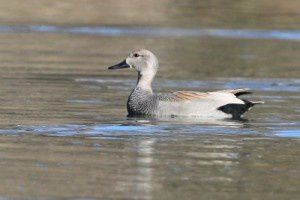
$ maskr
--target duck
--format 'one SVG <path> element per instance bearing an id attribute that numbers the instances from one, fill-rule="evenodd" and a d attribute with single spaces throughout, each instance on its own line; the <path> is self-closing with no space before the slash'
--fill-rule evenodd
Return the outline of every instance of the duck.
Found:
<path id="1" fill-rule="evenodd" d="M 248 88 L 221 90 L 208 92 L 194 91 L 177 91 L 169 93 L 154 93 L 152 87 L 152 83 L 159 67 L 159 63 L 157 58 L 151 51 L 144 49 L 139 49 L 131 52 L 128 57 L 118 64 L 108 67 L 109 70 L 114 70 L 128 68 L 136 69 L 137 75 L 137 81 L 127 100 L 127 107 L 128 117 L 152 116 L 157 117 L 161 116 L 168 117 L 174 117 L 178 116 L 183 117 L 219 118 L 224 118 L 241 119 L 244 113 L 251 109 L 255 105 L 265 103 L 260 101 L 252 101 L 240 98 L 242 95 L 251 94 L 251 92 Z"/>

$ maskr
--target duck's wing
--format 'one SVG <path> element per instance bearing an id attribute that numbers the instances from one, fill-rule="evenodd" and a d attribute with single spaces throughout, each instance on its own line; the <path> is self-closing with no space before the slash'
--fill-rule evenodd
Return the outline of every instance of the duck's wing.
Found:
<path id="1" fill-rule="evenodd" d="M 215 109 L 223 112 L 227 114 L 231 114 L 233 118 L 239 118 L 243 113 L 247 111 L 252 107 L 257 104 L 261 104 L 264 102 L 257 102 L 251 101 L 244 99 L 240 99 L 239 96 L 247 94 L 251 94 L 251 92 L 246 88 L 242 89 L 224 90 L 209 92 L 182 91 L 179 91 L 172 93 L 172 100 L 176 102 L 195 102 L 194 105 L 197 106 L 205 105 L 204 109 Z"/>
<path id="2" fill-rule="evenodd" d="M 188 101 L 195 100 L 207 97 L 210 95 L 208 92 L 203 92 L 187 91 L 177 91 L 172 93 L 173 100 L 178 101 Z"/>
<path id="3" fill-rule="evenodd" d="M 175 101 L 185 101 L 190 100 L 188 101 L 195 100 L 200 100 L 205 98 L 209 98 L 213 96 L 215 99 L 217 94 L 223 95 L 221 96 L 224 97 L 224 94 L 229 94 L 232 98 L 234 94 L 235 97 L 238 97 L 242 95 L 251 94 L 252 92 L 247 88 L 242 88 L 240 89 L 226 90 L 222 90 L 210 92 L 205 92 L 187 91 L 177 91 L 172 93 L 172 95 Z"/>

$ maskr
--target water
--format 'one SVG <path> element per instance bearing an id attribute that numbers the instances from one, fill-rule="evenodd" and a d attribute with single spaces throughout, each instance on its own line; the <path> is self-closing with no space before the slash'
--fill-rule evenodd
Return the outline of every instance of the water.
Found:
<path id="1" fill-rule="evenodd" d="M 300 113 L 299 31 L 292 4 L 275 13 L 290 13 L 279 18 L 272 12 L 280 7 L 278 1 L 271 10 L 268 3 L 260 8 L 271 16 L 269 24 L 262 20 L 243 22 L 243 16 L 251 15 L 253 19 L 262 19 L 256 6 L 246 9 L 249 5 L 245 2 L 234 5 L 214 5 L 208 1 L 186 3 L 174 2 L 173 12 L 147 21 L 151 11 L 140 18 L 128 16 L 128 21 L 116 18 L 109 18 L 111 9 L 109 2 L 89 7 L 78 6 L 86 16 L 77 18 L 76 12 L 67 18 L 57 14 L 60 9 L 69 9 L 71 5 L 59 3 L 44 7 L 44 3 L 31 5 L 47 11 L 45 16 L 38 12 L 30 12 L 30 8 L 22 7 L 31 17 L 20 18 L 17 11 L 14 18 L 19 23 L 4 23 L 10 14 L 3 9 L 0 30 L 0 105 L 0 199 L 263 199 L 298 199 L 300 184 L 299 161 Z M 251 88 L 255 93 L 247 98 L 267 102 L 256 107 L 247 114 L 244 121 L 185 118 L 126 118 L 126 99 L 136 80 L 135 72 L 128 70 L 108 71 L 107 67 L 121 61 L 133 48 L 147 47 L 158 55 L 161 66 L 153 87 L 158 93 L 179 90 L 211 90 L 237 88 Z M 213 16 L 198 16 L 198 10 L 219 10 L 219 17 Z M 107 16 L 102 24 L 95 24 L 92 19 L 94 15 Z M 164 10 L 167 1 L 162 1 L 159 8 L 150 7 L 149 10 Z M 131 10 L 132 15 L 139 14 L 140 10 Z M 91 20 L 91 24 L 85 24 L 83 19 Z M 38 18 L 45 24 L 35 23 Z M 121 4 L 130 8 L 135 5 Z M 46 18 L 54 12 L 53 18 Z M 173 16 L 180 16 L 177 22 Z M 186 21 L 191 21 L 188 27 Z"/>
<path id="2" fill-rule="evenodd" d="M 58 33 L 92 35 L 108 36 L 112 37 L 129 36 L 154 37 L 201 37 L 208 36 L 224 38 L 231 38 L 254 39 L 265 39 L 269 40 L 273 39 L 284 40 L 291 40 L 300 41 L 300 31 L 296 30 L 264 30 L 230 29 L 206 29 L 168 28 L 146 27 L 124 27 L 108 26 L 86 27 L 70 27 L 54 26 L 40 25 L 42 26 L 32 25 L 7 26 L 3 25 L 5 26 L 0 26 L 0 31 L 3 32 L 24 32 L 22 33 L 35 32 Z"/>

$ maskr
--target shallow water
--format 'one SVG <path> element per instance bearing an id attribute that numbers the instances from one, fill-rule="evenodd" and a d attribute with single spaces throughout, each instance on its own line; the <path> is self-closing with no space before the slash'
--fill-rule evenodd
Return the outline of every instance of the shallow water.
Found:
<path id="1" fill-rule="evenodd" d="M 60 23 L 36 25 L 25 23 L 16 15 L 15 20 L 23 23 L 10 25 L 4 24 L 0 26 L 0 115 L 0 199 L 275 199 L 298 199 L 300 192 L 300 147 L 300 74 L 299 70 L 300 60 L 299 26 L 293 22 L 293 8 L 290 14 L 283 17 L 284 22 L 280 23 L 273 18 L 279 26 L 265 28 L 264 23 L 249 22 L 245 28 L 240 21 L 233 24 L 208 23 L 214 27 L 196 23 L 198 17 L 189 15 L 205 6 L 218 10 L 220 5 L 213 5 L 206 0 L 194 7 L 192 2 L 185 4 L 175 3 L 173 13 L 183 17 L 177 22 L 167 16 L 165 20 L 171 27 L 162 27 L 164 21 L 149 22 L 144 25 L 110 21 L 99 25 L 94 23 L 81 25 L 73 23 L 72 19 L 62 18 Z M 255 93 L 247 98 L 266 102 L 247 113 L 244 121 L 185 118 L 126 118 L 126 98 L 136 82 L 135 72 L 128 70 L 108 72 L 107 67 L 120 61 L 134 48 L 147 47 L 158 55 L 161 68 L 153 86 L 156 92 L 165 92 L 177 90 L 211 90 L 237 88 L 250 88 Z M 226 6 L 219 15 L 229 15 L 230 8 Z M 230 19 L 239 18 L 243 13 L 237 12 L 230 15 Z M 243 3 L 231 8 L 236 11 L 247 3 Z M 187 19 L 192 20 L 191 26 L 184 26 Z M 6 15 L 2 12 L 2 23 Z M 211 16 L 212 23 L 215 18 Z"/>

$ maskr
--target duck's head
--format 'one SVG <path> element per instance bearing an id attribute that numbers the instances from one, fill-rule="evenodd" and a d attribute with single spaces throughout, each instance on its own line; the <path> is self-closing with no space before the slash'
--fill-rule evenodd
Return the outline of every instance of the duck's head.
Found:
<path id="1" fill-rule="evenodd" d="M 144 49 L 139 49 L 141 50 L 136 50 L 131 52 L 127 58 L 120 63 L 107 68 L 111 70 L 116 69 L 129 68 L 133 68 L 142 75 L 155 75 L 156 72 L 158 68 L 158 61 L 156 57 L 153 53 L 148 50 Z"/>

